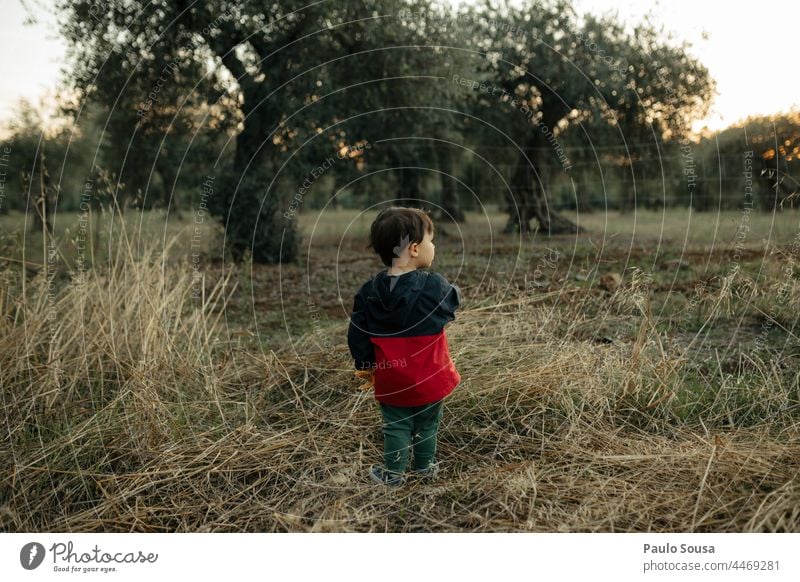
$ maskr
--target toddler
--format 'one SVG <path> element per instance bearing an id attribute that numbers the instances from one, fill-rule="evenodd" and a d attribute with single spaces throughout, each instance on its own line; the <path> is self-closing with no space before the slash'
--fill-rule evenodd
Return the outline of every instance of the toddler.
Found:
<path id="1" fill-rule="evenodd" d="M 461 304 L 461 290 L 438 273 L 427 271 L 434 259 L 434 224 L 423 210 L 403 207 L 390 207 L 380 211 L 370 229 L 370 247 L 378 254 L 386 267 L 363 285 L 356 294 L 348 331 L 348 345 L 358 370 L 373 369 L 374 393 L 382 414 L 384 442 L 384 464 L 371 466 L 370 477 L 376 482 L 395 487 L 406 482 L 405 472 L 412 449 L 415 474 L 430 480 L 439 472 L 435 456 L 437 434 L 442 415 L 443 400 L 459 383 L 461 378 L 450 356 L 444 325 L 455 319 L 455 311 Z"/>

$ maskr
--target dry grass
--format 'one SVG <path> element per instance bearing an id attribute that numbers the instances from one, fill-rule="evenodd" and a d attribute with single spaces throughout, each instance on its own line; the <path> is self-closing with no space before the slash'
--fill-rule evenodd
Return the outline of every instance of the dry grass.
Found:
<path id="1" fill-rule="evenodd" d="M 800 532 L 800 395 L 797 372 L 752 355 L 747 380 L 698 377 L 685 347 L 671 341 L 654 326 L 645 282 L 635 277 L 612 295 L 592 288 L 497 296 L 465 292 L 466 306 L 448 330 L 452 352 L 464 381 L 447 400 L 438 449 L 444 470 L 435 484 L 413 482 L 397 491 L 376 487 L 365 477 L 369 465 L 382 457 L 379 411 L 371 395 L 358 392 L 345 342 L 346 321 L 319 327 L 282 349 L 243 350 L 224 320 L 228 298 L 237 291 L 228 274 L 204 286 L 202 300 L 194 298 L 190 264 L 165 265 L 157 252 L 138 259 L 121 250 L 107 269 L 64 281 L 49 289 L 46 273 L 24 283 L 18 270 L 4 270 L 0 298 L 0 383 L 5 435 L 0 453 L 5 471 L 0 484 L 0 528 L 4 531 L 539 531 Z M 630 323 L 635 331 L 632 341 L 600 341 L 586 332 L 611 318 Z M 723 309 L 732 285 L 723 285 L 702 300 L 707 312 Z M 796 281 L 788 295 L 793 302 L 799 296 Z M 320 340 L 336 347 L 320 350 Z"/>

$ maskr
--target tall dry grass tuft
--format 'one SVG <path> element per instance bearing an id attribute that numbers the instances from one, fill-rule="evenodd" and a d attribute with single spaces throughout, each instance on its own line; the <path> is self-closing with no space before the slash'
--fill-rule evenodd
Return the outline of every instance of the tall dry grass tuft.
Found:
<path id="1" fill-rule="evenodd" d="M 3 293 L 0 297 L 0 382 L 7 443 L 2 450 L 4 465 L 9 468 L 2 481 L 3 529 L 64 528 L 72 517 L 104 499 L 119 503 L 113 494 L 119 488 L 118 474 L 140 469 L 183 440 L 195 440 L 197 431 L 238 424 L 229 418 L 222 386 L 236 379 L 236 370 L 220 356 L 221 323 L 231 290 L 227 276 L 206 287 L 187 264 L 167 265 L 164 254 L 148 249 L 135 259 L 132 247 L 122 245 L 107 268 L 77 273 L 57 273 L 44 269 L 30 281 L 12 270 L 3 271 Z"/>

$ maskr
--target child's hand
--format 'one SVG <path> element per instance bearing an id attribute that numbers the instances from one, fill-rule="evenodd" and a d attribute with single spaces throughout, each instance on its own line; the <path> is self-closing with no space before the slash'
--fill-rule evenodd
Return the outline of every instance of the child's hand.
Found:
<path id="1" fill-rule="evenodd" d="M 374 388 L 374 369 L 369 368 L 371 369 L 357 370 L 354 373 L 355 377 L 368 381 L 359 387 L 360 391 L 366 392 Z"/>

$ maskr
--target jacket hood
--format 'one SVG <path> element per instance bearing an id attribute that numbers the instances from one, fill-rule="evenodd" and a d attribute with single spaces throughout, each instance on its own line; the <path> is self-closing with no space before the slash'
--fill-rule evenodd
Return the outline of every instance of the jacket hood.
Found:
<path id="1" fill-rule="evenodd" d="M 388 269 L 384 269 L 375 276 L 366 288 L 367 304 L 370 315 L 376 321 L 384 325 L 395 326 L 403 326 L 407 324 L 409 315 L 414 309 L 428 277 L 428 272 L 418 269 L 396 276 L 388 275 Z"/>

